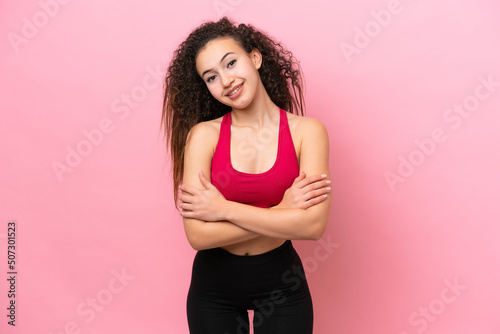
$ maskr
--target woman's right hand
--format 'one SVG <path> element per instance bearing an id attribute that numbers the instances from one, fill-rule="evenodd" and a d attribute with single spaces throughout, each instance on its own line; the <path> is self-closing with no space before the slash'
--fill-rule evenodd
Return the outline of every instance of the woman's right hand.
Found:
<path id="1" fill-rule="evenodd" d="M 282 201 L 277 205 L 270 208 L 293 208 L 306 209 L 322 202 L 327 198 L 328 194 L 331 190 L 331 181 L 326 179 L 326 174 L 306 177 L 304 172 L 303 171 L 294 181 L 291 187 L 285 191 Z"/>

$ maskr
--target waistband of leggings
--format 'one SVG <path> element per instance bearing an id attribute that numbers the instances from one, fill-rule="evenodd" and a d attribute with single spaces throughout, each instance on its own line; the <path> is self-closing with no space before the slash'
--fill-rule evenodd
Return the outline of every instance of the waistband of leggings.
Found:
<path id="1" fill-rule="evenodd" d="M 273 249 L 263 253 L 254 255 L 238 255 L 231 253 L 226 250 L 222 248 L 216 248 L 209 250 L 217 254 L 217 255 L 226 259 L 241 262 L 254 262 L 271 259 L 280 255 L 285 252 L 293 250 L 293 246 L 291 240 L 286 240 L 283 244 Z"/>

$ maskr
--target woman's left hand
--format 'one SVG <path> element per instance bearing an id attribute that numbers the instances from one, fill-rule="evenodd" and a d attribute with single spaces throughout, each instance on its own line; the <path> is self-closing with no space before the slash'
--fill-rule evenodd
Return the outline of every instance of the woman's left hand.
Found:
<path id="1" fill-rule="evenodd" d="M 192 186 L 182 184 L 179 188 L 179 201 L 180 215 L 185 218 L 192 218 L 211 222 L 224 220 L 223 211 L 224 213 L 224 207 L 227 201 L 217 188 L 205 177 L 201 170 L 199 173 L 199 178 L 204 188 L 203 190 Z"/>

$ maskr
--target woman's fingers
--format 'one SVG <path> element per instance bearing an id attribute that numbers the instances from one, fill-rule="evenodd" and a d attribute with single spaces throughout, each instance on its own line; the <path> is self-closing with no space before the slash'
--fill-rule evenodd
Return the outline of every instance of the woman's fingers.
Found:
<path id="1" fill-rule="evenodd" d="M 331 188 L 331 181 L 329 180 L 321 180 L 308 185 L 303 188 L 303 191 L 306 193 L 320 189 L 325 189 L 330 190 Z"/>
<path id="2" fill-rule="evenodd" d="M 301 181 L 305 183 L 300 190 L 301 190 L 303 195 L 307 195 L 309 199 L 310 198 L 329 192 L 331 189 L 331 180 L 326 180 L 324 176 L 312 176 L 307 178 Z M 317 192 L 318 189 L 321 192 Z M 296 186 L 300 186 L 299 184 Z"/>
<path id="3" fill-rule="evenodd" d="M 191 211 L 179 211 L 179 214 L 184 218 L 194 218 L 194 213 Z"/>
<path id="4" fill-rule="evenodd" d="M 190 203 L 184 202 L 180 202 L 179 204 L 179 208 L 183 211 L 192 211 L 193 209 L 193 205 Z"/>
<path id="5" fill-rule="evenodd" d="M 331 187 L 323 187 L 321 188 L 307 192 L 304 196 L 305 201 L 308 201 L 314 198 L 316 198 L 325 196 L 331 191 Z"/>
<path id="6" fill-rule="evenodd" d="M 179 187 L 179 190 L 186 194 L 196 195 L 199 194 L 200 190 L 200 189 L 197 188 L 189 185 L 183 184 L 182 183 Z"/>
<path id="7" fill-rule="evenodd" d="M 303 188 L 307 186 L 316 184 L 317 183 L 322 181 L 326 181 L 326 174 L 321 174 L 323 175 L 317 175 L 309 176 L 303 179 L 299 182 L 298 181 L 297 185 L 299 188 Z"/>
<path id="8" fill-rule="evenodd" d="M 209 189 L 212 185 L 210 181 L 206 178 L 202 171 L 200 169 L 198 176 L 199 174 L 199 178 L 202 184 L 205 188 L 205 189 Z"/>
<path id="9" fill-rule="evenodd" d="M 326 194 L 322 194 L 324 195 L 317 196 L 309 200 L 304 203 L 303 209 L 306 209 L 310 207 L 320 203 L 327 199 L 327 195 Z"/>
<path id="10" fill-rule="evenodd" d="M 182 202 L 189 202 L 192 197 L 192 193 L 191 195 L 190 193 L 185 191 L 180 188 L 179 187 L 178 194 L 178 200 Z"/>
<path id="11" fill-rule="evenodd" d="M 292 185 L 292 186 L 295 185 L 301 181 L 305 178 L 305 172 L 302 171 L 299 175 L 300 176 L 296 177 Z"/>
<path id="12" fill-rule="evenodd" d="M 321 175 L 314 175 L 303 179 L 301 183 L 302 187 L 301 189 L 304 202 L 301 208 L 306 209 L 322 202 L 326 199 L 328 194 L 331 190 L 331 181 L 326 179 L 326 173 Z M 300 184 L 296 185 L 299 186 Z"/>

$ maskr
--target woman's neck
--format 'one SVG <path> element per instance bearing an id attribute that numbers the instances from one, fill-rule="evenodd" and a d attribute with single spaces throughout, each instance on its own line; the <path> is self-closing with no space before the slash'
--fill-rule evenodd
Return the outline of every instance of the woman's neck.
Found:
<path id="1" fill-rule="evenodd" d="M 269 121 L 275 120 L 279 108 L 270 98 L 262 85 L 252 102 L 244 109 L 232 109 L 232 124 L 236 125 L 247 126 L 260 129 L 267 125 Z"/>

